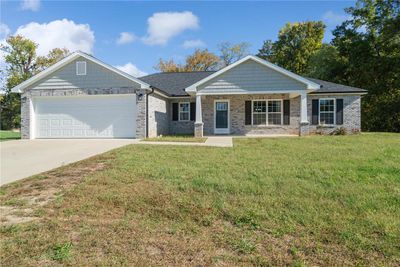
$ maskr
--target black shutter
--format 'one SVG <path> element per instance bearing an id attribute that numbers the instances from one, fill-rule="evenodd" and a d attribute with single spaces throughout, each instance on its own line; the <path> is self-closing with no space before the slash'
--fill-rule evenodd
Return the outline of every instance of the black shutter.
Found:
<path id="1" fill-rule="evenodd" d="M 312 125 L 318 125 L 319 121 L 319 100 L 317 99 L 313 99 L 312 102 Z"/>
<path id="2" fill-rule="evenodd" d="M 252 106 L 251 101 L 245 101 L 245 125 L 251 125 L 251 110 Z"/>
<path id="3" fill-rule="evenodd" d="M 195 102 L 191 102 L 190 105 L 190 120 L 193 121 L 195 120 L 196 112 L 196 104 Z"/>
<path id="4" fill-rule="evenodd" d="M 343 99 L 336 99 L 336 124 L 338 125 L 342 125 L 343 123 Z"/>
<path id="5" fill-rule="evenodd" d="M 290 125 L 290 100 L 283 100 L 283 124 L 286 125 Z"/>
<path id="6" fill-rule="evenodd" d="M 172 103 L 172 120 L 174 121 L 178 121 L 178 103 Z"/>

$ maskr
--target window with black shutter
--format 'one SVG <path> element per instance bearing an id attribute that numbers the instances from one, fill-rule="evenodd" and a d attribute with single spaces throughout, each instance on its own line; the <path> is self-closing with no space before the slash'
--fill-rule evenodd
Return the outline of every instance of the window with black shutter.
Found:
<path id="1" fill-rule="evenodd" d="M 290 125 L 290 100 L 284 100 L 283 103 L 283 124 L 286 125 Z"/>
<path id="2" fill-rule="evenodd" d="M 190 105 L 190 119 L 191 121 L 195 121 L 196 113 L 196 104 L 195 102 L 191 102 Z"/>
<path id="3" fill-rule="evenodd" d="M 252 118 L 252 102 L 250 101 L 245 101 L 245 125 L 251 125 L 252 123 L 251 116 Z"/>
<path id="4" fill-rule="evenodd" d="M 172 103 L 172 120 L 174 121 L 178 121 L 178 113 L 179 115 L 178 107 L 178 103 Z"/>
<path id="5" fill-rule="evenodd" d="M 336 99 L 336 124 L 338 125 L 342 125 L 343 123 L 343 99 Z"/>
<path id="6" fill-rule="evenodd" d="M 319 100 L 317 99 L 313 99 L 312 102 L 312 124 L 314 125 L 318 125 L 319 123 Z"/>

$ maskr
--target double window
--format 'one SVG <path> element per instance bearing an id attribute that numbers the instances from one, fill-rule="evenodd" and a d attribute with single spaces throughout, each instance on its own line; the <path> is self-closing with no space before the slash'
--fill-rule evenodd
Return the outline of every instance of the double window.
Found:
<path id="1" fill-rule="evenodd" d="M 282 125 L 282 115 L 283 117 L 282 108 L 282 100 L 253 100 L 252 103 L 252 125 Z"/>
<path id="2" fill-rule="evenodd" d="M 190 119 L 190 103 L 188 102 L 182 102 L 180 103 L 179 104 L 179 121 L 189 121 Z"/>
<path id="3" fill-rule="evenodd" d="M 328 98 L 330 99 L 319 99 L 319 124 L 322 125 L 331 125 L 335 124 L 335 99 L 334 99 Z"/>

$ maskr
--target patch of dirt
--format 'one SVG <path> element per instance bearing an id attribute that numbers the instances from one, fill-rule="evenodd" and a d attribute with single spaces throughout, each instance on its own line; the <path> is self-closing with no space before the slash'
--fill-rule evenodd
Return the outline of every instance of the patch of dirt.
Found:
<path id="1" fill-rule="evenodd" d="M 81 182 L 83 178 L 94 172 L 105 169 L 106 165 L 106 160 L 100 160 L 95 157 L 84 161 L 61 167 L 51 171 L 28 178 L 13 184 L 7 185 L 2 188 L 4 193 L 0 197 L 0 216 L 1 214 L 0 226 L 4 225 L 17 224 L 32 221 L 38 219 L 39 209 L 62 195 L 62 193 L 72 189 L 76 185 Z"/>

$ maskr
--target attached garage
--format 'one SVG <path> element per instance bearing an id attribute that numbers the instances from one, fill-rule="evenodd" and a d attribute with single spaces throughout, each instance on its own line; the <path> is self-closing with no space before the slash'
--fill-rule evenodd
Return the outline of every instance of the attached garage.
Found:
<path id="1" fill-rule="evenodd" d="M 35 138 L 134 138 L 136 133 L 136 95 L 111 95 L 58 97 L 54 96 L 50 97 L 41 97 L 33 98 L 33 129 Z"/>
<path id="2" fill-rule="evenodd" d="M 21 93 L 21 138 L 25 139 L 48 138 L 66 139 L 71 138 L 145 138 L 147 133 L 147 94 L 151 93 L 150 85 L 85 53 L 77 51 L 13 88 L 12 92 Z"/>

